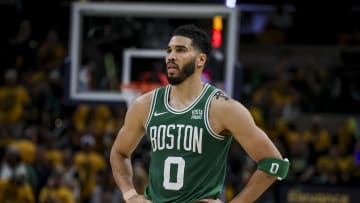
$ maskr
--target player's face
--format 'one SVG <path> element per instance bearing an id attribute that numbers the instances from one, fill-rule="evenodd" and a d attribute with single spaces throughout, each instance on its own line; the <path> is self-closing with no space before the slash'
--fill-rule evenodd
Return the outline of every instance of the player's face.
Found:
<path id="1" fill-rule="evenodd" d="M 195 70 L 195 59 L 192 60 L 185 64 L 182 68 L 177 71 L 179 73 L 175 74 L 170 74 L 168 70 L 168 72 L 167 76 L 169 83 L 173 85 L 177 85 L 181 83 L 187 78 L 193 74 Z M 170 64 L 170 66 L 174 66 L 176 65 Z M 177 69 L 179 68 L 175 67 L 173 68 Z M 168 69 L 169 71 L 169 68 Z"/>
<path id="2" fill-rule="evenodd" d="M 166 55 L 167 75 L 169 83 L 173 85 L 177 85 L 181 83 L 195 72 L 196 63 L 196 59 L 198 52 L 191 44 L 191 39 L 185 37 L 179 36 L 175 36 L 171 38 L 171 39 L 166 50 L 167 54 Z"/>

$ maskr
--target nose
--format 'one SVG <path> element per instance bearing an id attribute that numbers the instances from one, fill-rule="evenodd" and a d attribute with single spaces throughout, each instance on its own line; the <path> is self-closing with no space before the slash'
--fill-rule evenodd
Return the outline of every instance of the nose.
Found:
<path id="1" fill-rule="evenodd" d="M 171 52 L 168 52 L 166 56 L 167 60 L 167 62 L 171 62 L 175 61 L 176 57 L 176 55 L 174 51 L 169 51 Z"/>

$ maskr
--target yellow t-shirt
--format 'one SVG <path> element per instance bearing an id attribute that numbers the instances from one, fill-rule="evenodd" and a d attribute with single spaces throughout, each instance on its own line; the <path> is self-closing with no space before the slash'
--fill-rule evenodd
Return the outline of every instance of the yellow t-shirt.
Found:
<path id="1" fill-rule="evenodd" d="M 52 202 L 71 203 L 75 203 L 75 201 L 72 193 L 69 189 L 65 187 L 53 188 L 43 187 L 45 188 L 41 189 L 39 197 L 39 202 L 42 203 Z"/>
<path id="2" fill-rule="evenodd" d="M 84 131 L 87 125 L 88 116 L 90 112 L 90 107 L 87 105 L 79 105 L 75 112 L 74 111 L 73 117 L 72 119 L 75 126 L 75 129 L 80 132 Z"/>
<path id="3" fill-rule="evenodd" d="M 62 164 L 63 157 L 61 151 L 56 149 L 52 149 L 47 151 L 45 157 L 47 161 L 51 164 L 51 167 L 56 168 L 56 167 L 60 167 Z"/>
<path id="4" fill-rule="evenodd" d="M 19 151 L 20 156 L 23 162 L 24 161 L 26 163 L 32 163 L 35 157 L 36 148 L 36 144 L 33 142 L 29 140 L 23 139 L 19 140 L 14 140 L 10 145 L 16 147 Z"/>
<path id="5" fill-rule="evenodd" d="M 327 130 L 322 130 L 317 134 L 313 134 L 313 133 L 309 131 L 305 131 L 304 134 L 304 138 L 306 142 L 314 144 L 314 147 L 316 151 L 324 151 L 328 149 L 331 145 L 332 143 L 330 135 Z"/>
<path id="6" fill-rule="evenodd" d="M 27 183 L 25 183 L 21 185 L 17 185 L 13 183 L 12 183 L 8 180 L 1 180 L 0 183 L 0 202 L 3 203 L 23 203 L 25 202 L 30 203 L 34 203 L 35 201 L 34 193 L 33 192 L 30 185 Z"/>
<path id="7" fill-rule="evenodd" d="M 12 87 L 1 87 L 0 90 L 0 123 L 14 123 L 20 120 L 23 115 L 24 109 L 24 107 L 30 103 L 30 98 L 28 94 L 28 92 L 24 87 L 20 86 L 16 86 Z"/>
<path id="8" fill-rule="evenodd" d="M 79 176 L 81 184 L 81 186 L 82 192 L 81 190 L 82 197 L 89 197 L 95 187 L 96 183 L 96 176 L 97 172 L 106 168 L 106 163 L 104 158 L 99 154 L 95 152 L 86 153 L 82 152 L 77 152 L 74 159 L 79 172 Z"/>

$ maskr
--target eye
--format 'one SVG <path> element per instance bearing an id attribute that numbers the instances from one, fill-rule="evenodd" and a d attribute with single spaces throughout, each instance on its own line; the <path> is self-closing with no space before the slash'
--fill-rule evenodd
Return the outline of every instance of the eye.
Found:
<path id="1" fill-rule="evenodd" d="M 177 48 L 176 51 L 181 53 L 186 52 L 186 49 L 184 48 Z"/>

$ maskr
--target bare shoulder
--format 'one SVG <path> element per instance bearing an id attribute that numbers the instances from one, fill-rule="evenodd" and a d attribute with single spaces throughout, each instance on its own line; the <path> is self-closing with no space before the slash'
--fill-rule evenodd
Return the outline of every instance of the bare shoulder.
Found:
<path id="1" fill-rule="evenodd" d="M 220 113 L 222 114 L 229 111 L 230 112 L 234 110 L 244 110 L 245 107 L 239 102 L 233 99 L 225 93 L 223 91 L 219 91 L 215 93 L 211 101 L 211 105 L 210 107 L 211 111 Z"/>
<path id="2" fill-rule="evenodd" d="M 129 106 L 128 111 L 126 116 L 130 118 L 131 120 L 134 118 L 135 118 L 141 122 L 144 123 L 149 113 L 152 99 L 152 94 L 153 96 L 154 91 L 150 91 L 150 92 L 144 94 L 135 99 L 133 103 Z"/>
<path id="3" fill-rule="evenodd" d="M 154 91 L 150 91 L 150 92 L 144 94 L 135 99 L 135 101 L 130 105 L 135 107 L 138 108 L 142 108 L 147 109 L 145 108 L 150 108 L 152 97 Z"/>
<path id="4" fill-rule="evenodd" d="M 210 121 L 212 125 L 218 131 L 216 132 L 221 132 L 225 130 L 228 131 L 234 131 L 234 127 L 238 126 L 239 128 L 239 123 L 245 123 L 252 122 L 250 114 L 246 107 L 238 101 L 233 99 L 229 96 L 227 96 L 224 92 L 220 91 L 213 96 L 211 102 L 209 115 Z"/>

